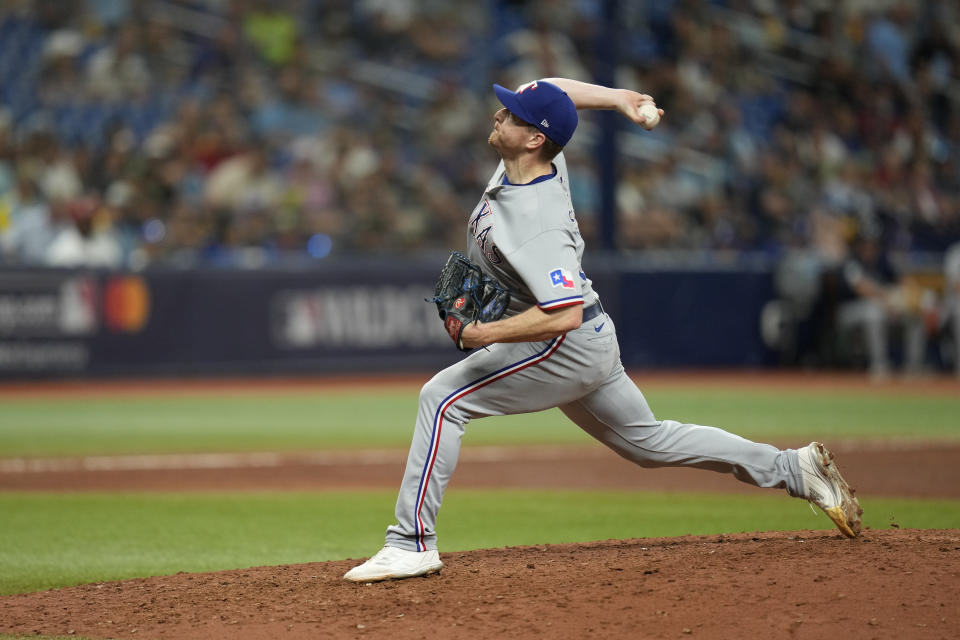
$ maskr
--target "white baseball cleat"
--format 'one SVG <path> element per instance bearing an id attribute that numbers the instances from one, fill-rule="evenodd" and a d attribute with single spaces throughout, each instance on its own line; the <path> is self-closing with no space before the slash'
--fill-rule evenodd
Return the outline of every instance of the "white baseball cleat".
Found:
<path id="1" fill-rule="evenodd" d="M 344 576 L 345 580 L 353 582 L 371 582 L 392 579 L 400 579 L 419 576 L 437 572 L 442 568 L 443 564 L 440 560 L 437 549 L 421 552 L 409 551 L 393 547 L 385 546 L 378 553 L 362 564 L 348 571 Z"/>
<path id="2" fill-rule="evenodd" d="M 807 446 L 797 450 L 804 483 L 804 497 L 823 510 L 843 534 L 852 539 L 860 534 L 862 509 L 853 491 L 842 477 L 833 459 L 833 454 L 826 449 L 824 445 L 818 442 L 812 442 Z"/>

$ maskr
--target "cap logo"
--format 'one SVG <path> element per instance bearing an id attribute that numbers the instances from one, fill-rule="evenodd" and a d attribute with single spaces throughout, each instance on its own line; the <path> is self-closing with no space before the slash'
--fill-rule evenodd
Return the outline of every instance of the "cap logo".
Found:
<path id="1" fill-rule="evenodd" d="M 541 121 L 540 125 L 546 128 L 549 128 L 549 124 L 547 120 L 545 119 Z"/>
<path id="2" fill-rule="evenodd" d="M 523 92 L 528 89 L 537 89 L 537 81 L 533 81 L 523 85 L 517 89 L 516 94 L 524 93 Z"/>

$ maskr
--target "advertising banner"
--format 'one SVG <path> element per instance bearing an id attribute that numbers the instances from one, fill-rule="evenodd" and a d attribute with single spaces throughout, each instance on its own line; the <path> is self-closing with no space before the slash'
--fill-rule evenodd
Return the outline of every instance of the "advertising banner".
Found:
<path id="1" fill-rule="evenodd" d="M 439 261 L 412 260 L 384 265 L 371 260 L 330 263 L 316 269 L 148 271 L 141 274 L 47 270 L 0 270 L 0 378 L 48 377 L 337 373 L 431 372 L 464 356 L 452 346 L 437 316 L 436 306 L 423 300 L 432 295 Z M 770 273 L 626 271 L 610 266 L 590 269 L 590 274 L 618 328 L 624 365 L 659 367 L 708 365 L 733 366 L 771 363 L 771 353 L 763 346 L 759 326 L 760 309 L 773 296 Z"/>

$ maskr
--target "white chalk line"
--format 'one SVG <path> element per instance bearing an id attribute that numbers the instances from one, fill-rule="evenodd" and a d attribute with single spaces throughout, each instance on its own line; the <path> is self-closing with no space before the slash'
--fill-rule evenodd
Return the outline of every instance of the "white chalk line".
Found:
<path id="1" fill-rule="evenodd" d="M 29 473 L 127 471 L 160 471 L 275 468 L 294 465 L 323 467 L 346 466 L 368 466 L 404 463 L 407 453 L 404 449 L 362 449 L 300 452 L 198 453 L 26 458 L 0 458 L 0 473 L 18 474 Z M 601 445 L 571 445 L 519 446 L 474 446 L 461 449 L 459 461 L 471 463 L 544 462 L 596 459 L 610 456 L 611 452 Z M 828 445 L 832 451 L 850 453 L 858 452 L 911 451 L 960 448 L 960 440 L 877 439 L 873 440 L 841 440 Z"/>
<path id="2" fill-rule="evenodd" d="M 272 468 L 294 465 L 309 466 L 366 466 L 404 463 L 408 451 L 397 449 L 374 449 L 372 450 L 324 451 L 289 453 L 256 452 L 252 453 L 203 453 L 95 456 L 60 458 L 0 458 L 0 473 L 35 473 L 97 471 L 144 471 Z M 461 461 L 476 462 L 554 461 L 589 458 L 610 455 L 609 451 L 599 447 L 511 447 L 492 446 L 463 448 L 459 457 Z"/>

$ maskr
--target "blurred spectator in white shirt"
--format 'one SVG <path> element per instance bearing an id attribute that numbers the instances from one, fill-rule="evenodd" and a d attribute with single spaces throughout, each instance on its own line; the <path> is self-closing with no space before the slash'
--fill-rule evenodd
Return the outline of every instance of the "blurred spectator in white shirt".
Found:
<path id="1" fill-rule="evenodd" d="M 94 268 L 118 268 L 122 266 L 123 256 L 120 244 L 108 220 L 98 214 L 101 209 L 97 199 L 86 196 L 69 201 L 66 206 L 68 219 L 46 251 L 45 260 L 47 266 L 77 268 L 83 267 Z"/>
<path id="2" fill-rule="evenodd" d="M 130 23 L 124 23 L 118 29 L 116 36 L 105 46 L 91 56 L 86 68 L 88 89 L 92 96 L 108 100 L 115 100 L 134 97 L 144 97 L 148 94 L 151 83 L 151 75 L 145 59 L 138 51 L 138 40 L 141 36 L 136 26 Z"/>
<path id="3" fill-rule="evenodd" d="M 15 187 L 6 199 L 10 205 L 9 214 L 9 226 L 4 230 L 0 230 L 0 253 L 3 257 L 3 262 L 11 262 L 29 265 L 43 264 L 45 253 L 54 236 L 54 229 L 52 225 L 49 205 L 43 200 L 35 180 L 25 171 L 20 171 L 17 177 Z"/>

